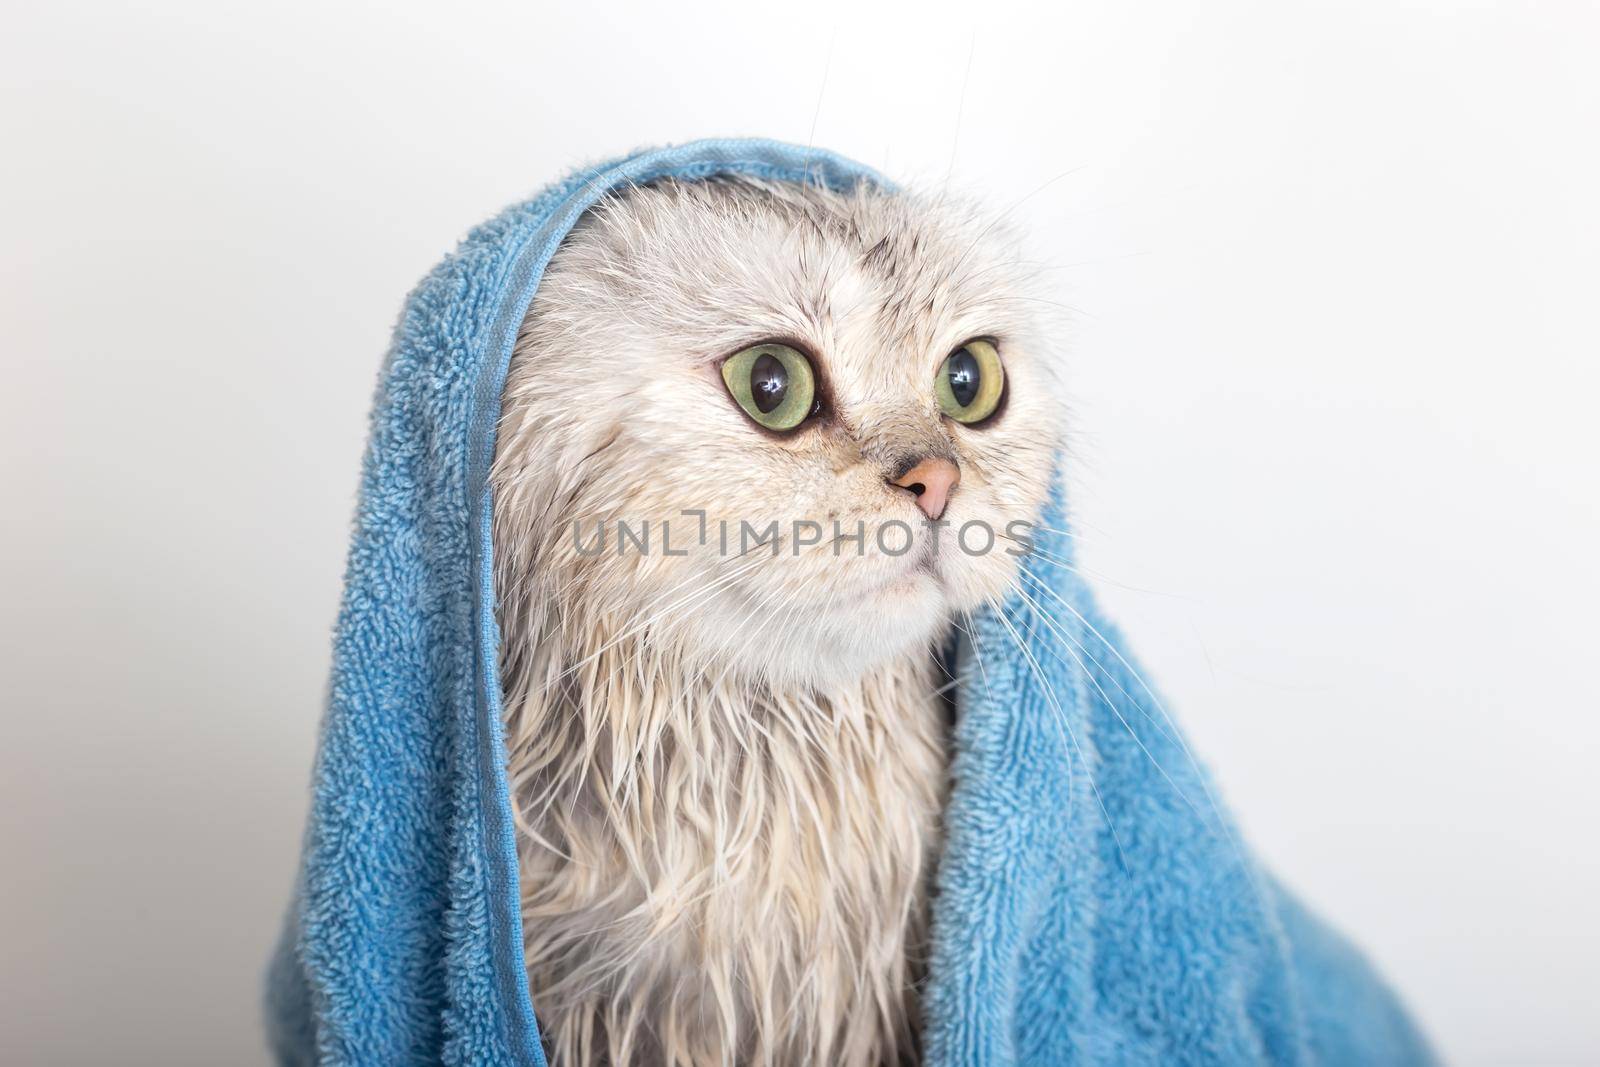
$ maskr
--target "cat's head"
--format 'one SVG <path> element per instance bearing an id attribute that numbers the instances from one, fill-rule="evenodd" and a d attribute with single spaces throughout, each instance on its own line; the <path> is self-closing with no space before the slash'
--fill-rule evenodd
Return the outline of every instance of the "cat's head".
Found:
<path id="1" fill-rule="evenodd" d="M 1046 330 L 1014 244 L 992 220 L 937 199 L 859 187 L 848 193 L 795 184 L 720 179 L 652 184 L 613 195 L 587 214 L 556 252 L 525 322 L 506 384 L 494 473 L 497 586 L 509 639 L 534 640 L 558 627 L 572 648 L 641 636 L 693 668 L 785 683 L 826 685 L 928 644 L 964 612 L 1006 595 L 1047 494 L 1060 441 L 1060 394 Z"/>

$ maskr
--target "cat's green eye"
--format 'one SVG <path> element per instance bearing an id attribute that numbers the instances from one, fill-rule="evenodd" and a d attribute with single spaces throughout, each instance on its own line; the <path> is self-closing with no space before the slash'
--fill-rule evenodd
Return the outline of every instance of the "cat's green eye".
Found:
<path id="1" fill-rule="evenodd" d="M 816 397 L 815 374 L 807 357 L 796 349 L 781 344 L 767 343 L 742 350 L 723 362 L 722 377 L 731 395 L 747 415 L 762 427 L 779 432 L 791 430 L 799 426 L 812 412 Z"/>
<path id="2" fill-rule="evenodd" d="M 992 416 L 999 406 L 1005 390 L 1005 372 L 997 351 L 992 342 L 976 339 L 967 342 L 949 355 L 940 368 L 935 383 L 936 398 L 943 413 L 956 421 L 970 425 L 980 423 Z"/>

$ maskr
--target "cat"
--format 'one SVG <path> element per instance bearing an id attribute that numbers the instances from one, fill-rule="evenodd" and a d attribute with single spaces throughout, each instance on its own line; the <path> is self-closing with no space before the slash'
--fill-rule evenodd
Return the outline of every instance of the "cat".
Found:
<path id="1" fill-rule="evenodd" d="M 917 1061 L 917 988 L 947 775 L 946 677 L 937 652 L 973 609 L 1004 597 L 1016 581 L 1019 552 L 1048 495 L 1061 442 L 1059 347 L 1013 233 L 997 221 L 940 195 L 732 178 L 648 183 L 612 194 L 585 215 L 552 258 L 514 347 L 491 478 L 508 768 L 517 816 L 526 964 L 553 1065 L 876 1065 Z"/>

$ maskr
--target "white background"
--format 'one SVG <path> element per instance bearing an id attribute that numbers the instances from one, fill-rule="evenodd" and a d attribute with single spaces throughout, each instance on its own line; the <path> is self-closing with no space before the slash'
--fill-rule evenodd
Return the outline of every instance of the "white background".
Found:
<path id="1" fill-rule="evenodd" d="M 1596 626 L 1600 352 L 1600 16 L 1582 5 L 1328 3 L 882 5 L 826 0 L 785 6 L 453 4 L 44 4 L 10 9 L 0 41 L 0 309 L 3 313 L 0 825 L 3 829 L 0 1059 L 12 1064 L 259 1064 L 258 984 L 293 874 L 370 389 L 403 293 L 472 224 L 577 163 L 651 142 L 763 133 L 836 148 L 901 177 L 954 186 L 1015 214 L 1075 315 L 1061 342 L 1074 382 L 1075 472 L 1086 559 L 1266 859 L 1384 966 L 1455 1063 L 1577 1063 L 1600 1058 Z"/>

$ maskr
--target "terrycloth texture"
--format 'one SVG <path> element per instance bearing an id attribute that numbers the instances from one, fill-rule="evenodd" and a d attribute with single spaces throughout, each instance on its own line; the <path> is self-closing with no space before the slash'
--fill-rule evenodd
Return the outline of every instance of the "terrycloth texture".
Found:
<path id="1" fill-rule="evenodd" d="M 585 208 L 613 187 L 667 175 L 696 179 L 719 171 L 845 186 L 881 178 L 833 154 L 760 141 L 712 141 L 641 154 L 579 173 L 480 227 L 411 294 L 386 363 L 373 416 L 300 877 L 268 988 L 269 1037 L 282 1063 L 544 1065 L 522 958 L 515 844 L 503 761 L 487 479 L 501 392 L 517 329 L 551 253 Z M 1028 564 L 1023 596 L 977 620 L 963 662 L 948 842 L 940 861 L 925 1029 L 929 1065 L 1266 1063 L 1360 1065 L 1429 1063 L 1426 1048 L 1363 960 L 1254 870 L 1165 714 L 1135 674 L 1071 568 L 1069 538 L 1050 532 Z M 1048 526 L 1064 528 L 1059 505 Z"/>

